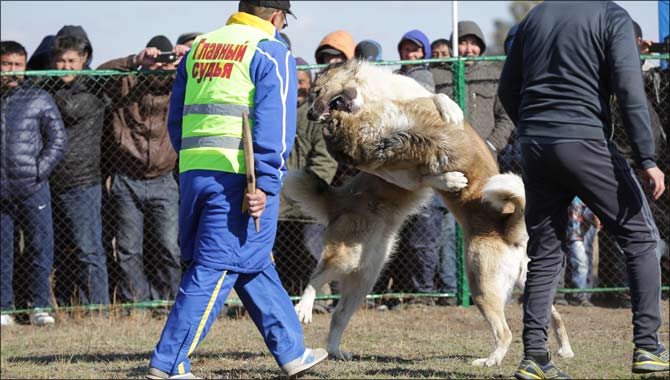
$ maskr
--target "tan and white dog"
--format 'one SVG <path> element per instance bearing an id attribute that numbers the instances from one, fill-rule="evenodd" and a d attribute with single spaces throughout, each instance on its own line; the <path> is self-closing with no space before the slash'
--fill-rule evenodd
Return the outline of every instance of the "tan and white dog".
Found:
<path id="1" fill-rule="evenodd" d="M 324 251 L 296 309 L 302 322 L 310 323 L 316 291 L 326 282 L 336 280 L 340 283 L 341 299 L 333 313 L 327 344 L 328 351 L 333 357 L 345 359 L 351 357 L 340 350 L 340 339 L 349 320 L 373 286 L 396 241 L 396 234 L 403 221 L 429 197 L 432 190 L 437 191 L 462 227 L 468 280 L 473 300 L 491 327 L 495 342 L 494 350 L 488 357 L 475 360 L 474 365 L 499 366 L 513 339 L 505 317 L 504 308 L 515 286 L 523 288 L 528 260 L 525 252 L 527 239 L 524 221 L 525 195 L 522 180 L 514 174 L 499 174 L 496 163 L 481 138 L 464 120 L 460 108 L 444 94 L 434 95 L 413 80 L 365 62 L 350 61 L 324 70 L 314 85 L 315 96 L 309 117 L 325 122 L 323 133 L 329 150 L 336 159 L 363 171 L 340 188 L 320 189 L 309 173 L 300 172 L 289 175 L 285 184 L 288 196 L 299 203 L 305 211 L 326 225 Z M 552 323 L 559 342 L 558 356 L 574 357 L 560 314 L 552 307 Z"/>

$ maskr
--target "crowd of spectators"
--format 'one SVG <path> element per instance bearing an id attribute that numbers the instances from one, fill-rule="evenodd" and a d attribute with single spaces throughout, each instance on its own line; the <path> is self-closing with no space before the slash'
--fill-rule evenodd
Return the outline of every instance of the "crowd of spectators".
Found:
<path id="1" fill-rule="evenodd" d="M 77 74 L 50 76 L 2 76 L 2 157 L 1 198 L 2 220 L 1 310 L 14 309 L 15 252 L 28 264 L 25 297 L 32 324 L 54 324 L 54 316 L 43 308 L 66 305 L 108 304 L 112 301 L 131 302 L 174 299 L 183 270 L 177 240 L 179 196 L 177 170 L 179 157 L 170 144 L 166 123 L 174 73 L 150 74 L 154 71 L 174 70 L 200 33 L 191 32 L 180 35 L 174 45 L 163 35 L 152 37 L 141 51 L 103 63 L 97 68 L 127 72 L 144 71 L 141 75 L 96 76 Z M 456 223 L 437 196 L 402 229 L 398 252 L 375 286 L 375 292 L 456 293 Z M 466 117 L 498 159 L 502 170 L 519 172 L 514 126 L 496 97 L 501 62 L 471 61 L 465 61 Z M 323 228 L 282 197 L 274 255 L 281 280 L 290 294 L 300 294 L 321 252 Z M 1 41 L 2 71 L 47 70 L 89 70 L 94 48 L 82 26 L 65 26 L 54 35 L 46 36 L 31 57 L 19 42 Z M 339 185 L 356 171 L 337 163 L 328 153 L 319 125 L 307 119 L 311 85 L 318 74 L 304 69 L 298 72 L 298 113 L 296 141 L 287 163 L 288 170 L 308 169 L 326 185 Z M 564 248 L 571 266 L 570 285 L 581 289 L 596 286 L 599 223 L 576 198 L 569 213 L 572 226 Z M 473 21 L 460 21 L 457 35 L 430 40 L 421 30 L 410 30 L 399 38 L 397 50 L 399 60 L 452 57 L 451 40 L 456 37 L 459 57 L 480 57 L 487 51 L 487 41 L 479 26 Z M 333 64 L 355 58 L 378 62 L 382 59 L 382 45 L 369 38 L 356 43 L 350 32 L 337 30 L 325 35 L 313 53 L 316 64 Z M 645 73 L 660 165 L 668 171 L 668 72 L 656 67 Z M 404 64 L 395 72 L 414 79 L 428 89 L 453 96 L 455 82 L 451 63 Z M 612 138 L 624 155 L 630 152 L 622 126 L 614 121 Z M 409 303 L 455 305 L 455 297 L 417 297 Z M 659 227 L 668 231 L 668 210 L 656 205 L 654 211 Z M 573 297 L 578 305 L 591 306 L 590 293 L 581 293 Z M 641 54 L 651 44 L 639 32 L 638 38 Z M 320 294 L 338 291 L 335 283 L 320 290 Z M 659 244 L 659 256 L 667 254 L 667 241 Z M 2 325 L 14 322 L 10 314 L 2 314 Z M 328 312 L 328 303 L 316 304 L 316 311 Z M 398 301 L 370 306 L 377 307 L 397 307 Z M 309 64 L 305 58 L 296 58 L 298 65 Z"/>

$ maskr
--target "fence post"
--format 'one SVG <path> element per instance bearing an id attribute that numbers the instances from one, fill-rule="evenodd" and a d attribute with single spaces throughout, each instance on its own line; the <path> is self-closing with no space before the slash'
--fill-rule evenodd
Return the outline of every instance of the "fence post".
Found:
<path id="1" fill-rule="evenodd" d="M 461 226 L 457 222 L 456 227 L 456 244 L 457 266 L 457 298 L 460 305 L 466 307 L 470 307 L 470 296 L 465 267 L 465 260 Z M 453 97 L 462 110 L 465 117 L 467 114 L 467 102 L 465 83 L 465 60 L 460 59 L 452 64 L 456 66 L 453 72 L 454 92 Z"/>

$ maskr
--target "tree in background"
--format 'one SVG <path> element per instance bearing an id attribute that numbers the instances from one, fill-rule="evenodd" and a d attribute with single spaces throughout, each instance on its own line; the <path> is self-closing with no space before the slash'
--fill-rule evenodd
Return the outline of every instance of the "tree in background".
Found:
<path id="1" fill-rule="evenodd" d="M 505 39 L 510 28 L 521 21 L 533 7 L 542 1 L 510 1 L 508 8 L 512 16 L 513 21 L 508 21 L 498 18 L 494 20 L 494 31 L 492 34 L 491 42 L 487 48 L 488 55 L 503 55 L 504 51 L 503 47 Z"/>

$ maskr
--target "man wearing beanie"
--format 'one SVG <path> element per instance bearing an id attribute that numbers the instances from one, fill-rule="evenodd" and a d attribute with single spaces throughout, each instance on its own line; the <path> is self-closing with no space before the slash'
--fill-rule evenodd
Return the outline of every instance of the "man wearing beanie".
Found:
<path id="1" fill-rule="evenodd" d="M 193 46 L 192 45 L 195 40 L 195 38 L 202 34 L 203 33 L 197 32 L 188 32 L 180 35 L 177 39 L 176 45 L 184 45 L 188 47 L 189 49 Z"/>
<path id="2" fill-rule="evenodd" d="M 501 65 L 497 62 L 473 61 L 465 61 L 466 100 L 467 108 L 466 119 L 487 144 L 495 158 L 498 152 L 508 145 L 510 136 L 514 128 L 511 121 L 500 104 L 496 95 L 498 78 L 500 77 Z M 458 49 L 459 57 L 480 57 L 486 50 L 486 44 L 484 36 L 477 24 L 472 21 L 459 21 L 458 26 Z M 437 91 L 453 96 L 453 82 L 452 69 L 448 66 L 438 66 L 430 69 L 435 81 Z M 449 40 L 454 39 L 453 34 Z"/>
<path id="3" fill-rule="evenodd" d="M 115 292 L 126 302 L 137 302 L 155 300 L 172 300 L 177 294 L 181 274 L 180 251 L 177 243 L 178 223 L 178 189 L 173 173 L 177 157 L 171 146 L 166 126 L 170 94 L 174 75 L 145 73 L 140 75 L 110 76 L 103 89 L 112 102 L 109 116 L 110 122 L 102 149 L 101 170 L 104 177 L 111 176 L 111 187 L 109 193 L 109 209 L 102 211 L 114 221 L 112 233 L 116 240 L 116 265 L 120 273 L 119 283 L 109 285 L 119 287 Z M 167 63 L 157 62 L 156 57 L 162 52 L 174 52 L 178 60 L 188 49 L 181 44 L 174 48 L 167 37 L 159 35 L 150 39 L 145 48 L 138 53 L 106 62 L 98 68 L 125 71 L 174 69 L 177 62 Z"/>
<path id="4" fill-rule="evenodd" d="M 347 32 L 343 30 L 338 30 L 326 35 L 319 44 L 315 54 L 316 64 L 331 64 L 346 61 L 352 59 L 354 56 L 355 45 L 353 37 Z"/>
<path id="5" fill-rule="evenodd" d="M 275 240 L 281 185 L 287 170 L 286 163 L 295 139 L 297 90 L 295 60 L 278 33 L 287 26 L 287 17 L 292 14 L 289 1 L 239 1 L 238 12 L 231 15 L 225 26 L 197 37 L 192 48 L 178 67 L 170 103 L 170 111 L 167 123 L 172 146 L 179 154 L 180 203 L 179 216 L 179 239 L 183 261 L 188 264 L 173 307 L 150 361 L 148 379 L 192 378 L 190 356 L 209 331 L 233 287 L 259 330 L 274 360 L 289 377 L 300 374 L 328 357 L 326 350 L 305 348 L 302 328 L 290 298 L 282 286 L 273 262 L 272 249 Z M 252 133 L 255 189 L 247 191 L 247 171 L 244 147 L 242 139 L 246 113 Z"/>

